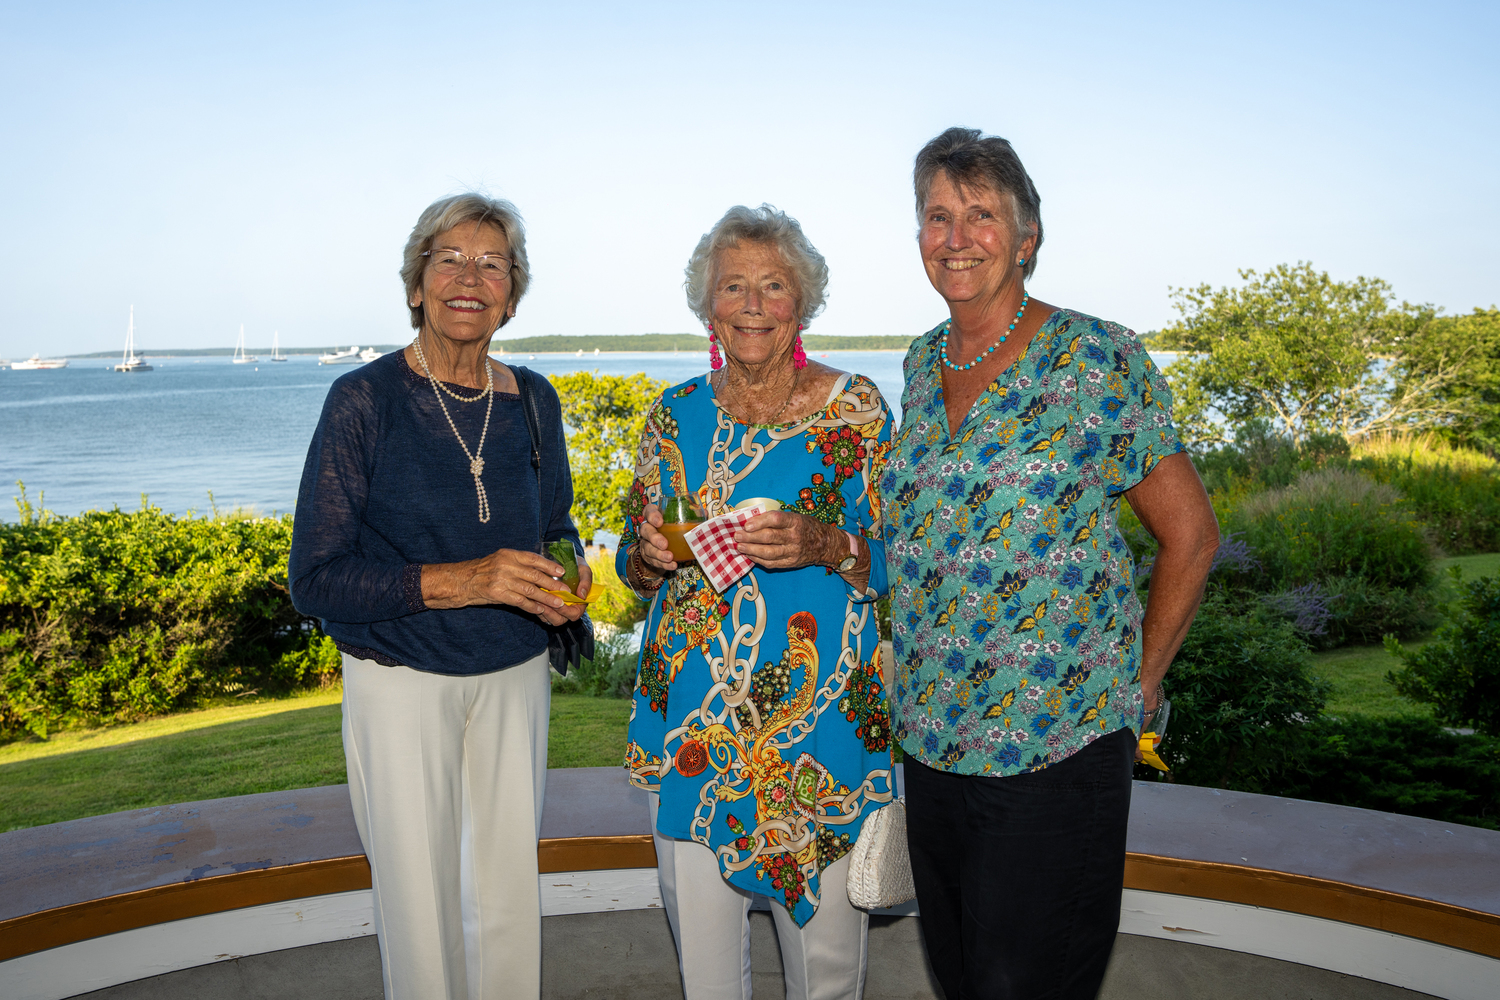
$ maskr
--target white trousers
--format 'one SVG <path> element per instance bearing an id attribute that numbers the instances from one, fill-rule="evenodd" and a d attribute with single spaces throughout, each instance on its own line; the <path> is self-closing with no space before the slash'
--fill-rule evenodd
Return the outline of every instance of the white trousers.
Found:
<path id="1" fill-rule="evenodd" d="M 649 798 L 661 893 L 676 945 L 686 1000 L 750 1000 L 752 995 L 749 914 L 753 894 L 725 881 L 713 852 L 703 844 L 664 836 L 655 829 L 660 795 L 652 793 Z M 821 872 L 819 907 L 804 927 L 799 928 L 783 906 L 773 900 L 771 906 L 783 964 L 786 1000 L 861 1000 L 867 965 L 868 913 L 851 905 L 847 893 L 848 854 Z"/>
<path id="2" fill-rule="evenodd" d="M 544 653 L 517 666 L 477 676 L 446 676 L 344 656 L 343 739 L 355 822 L 372 870 L 375 921 L 387 1000 L 492 1000 L 540 996 L 540 930 L 537 848 L 545 783 L 550 691 L 548 656 Z"/>

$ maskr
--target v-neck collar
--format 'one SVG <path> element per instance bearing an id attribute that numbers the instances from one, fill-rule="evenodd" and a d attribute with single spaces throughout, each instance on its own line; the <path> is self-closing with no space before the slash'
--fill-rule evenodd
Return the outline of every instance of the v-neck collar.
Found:
<path id="1" fill-rule="evenodd" d="M 958 431 L 962 431 L 978 412 L 989 405 L 988 401 L 995 387 L 1005 387 L 1019 375 L 1021 365 L 1030 355 L 1038 340 L 1045 335 L 1050 337 L 1065 315 L 1072 316 L 1070 310 L 1056 309 L 1039 326 L 1015 361 L 988 383 L 971 405 L 957 428 L 950 427 L 945 400 L 946 391 L 943 382 L 943 369 L 940 353 L 936 348 L 938 330 L 942 329 L 942 325 L 934 329 L 928 348 L 931 358 L 929 366 L 929 377 L 935 380 L 933 400 L 948 441 L 953 441 Z"/>

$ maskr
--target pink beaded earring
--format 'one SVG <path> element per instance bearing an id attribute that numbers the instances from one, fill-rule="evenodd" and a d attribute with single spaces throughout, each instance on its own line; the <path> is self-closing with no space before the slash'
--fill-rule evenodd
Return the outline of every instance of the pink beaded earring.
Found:
<path id="1" fill-rule="evenodd" d="M 806 367 L 808 363 L 806 354 L 803 345 L 800 331 L 804 329 L 803 325 L 799 323 L 798 330 L 799 332 L 795 341 L 793 359 L 795 368 L 799 370 Z"/>
<path id="2" fill-rule="evenodd" d="M 708 324 L 708 336 L 710 344 L 710 359 L 711 369 L 716 370 L 720 369 L 724 363 L 719 351 L 716 335 L 713 330 L 712 324 Z"/>

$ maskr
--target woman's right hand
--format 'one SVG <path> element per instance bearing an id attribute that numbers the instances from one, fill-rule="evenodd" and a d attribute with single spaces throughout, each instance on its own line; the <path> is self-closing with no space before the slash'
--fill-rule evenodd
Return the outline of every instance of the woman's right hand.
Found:
<path id="1" fill-rule="evenodd" d="M 586 610 L 585 604 L 569 604 L 556 594 L 546 592 L 567 588 L 559 578 L 566 572 L 561 565 L 542 555 L 522 550 L 500 549 L 485 557 L 458 563 L 424 565 L 422 576 L 423 600 L 427 607 L 438 609 L 491 604 L 505 604 L 535 615 L 551 626 L 578 620 Z"/>
<path id="2" fill-rule="evenodd" d="M 679 565 L 672 559 L 666 536 L 659 531 L 665 520 L 656 504 L 648 503 L 645 507 L 639 529 L 638 550 L 645 564 L 659 575 L 664 575 L 677 569 Z"/>

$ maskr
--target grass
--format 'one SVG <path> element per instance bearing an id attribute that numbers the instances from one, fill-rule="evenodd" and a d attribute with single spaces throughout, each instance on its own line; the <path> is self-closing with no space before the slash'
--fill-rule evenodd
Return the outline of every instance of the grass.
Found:
<path id="1" fill-rule="evenodd" d="M 341 688 L 294 697 L 218 706 L 106 729 L 60 733 L 45 741 L 27 741 L 0 747 L 0 831 L 156 805 L 346 782 L 341 736 Z M 548 758 L 550 767 L 613 766 L 622 761 L 630 701 L 577 695 L 553 695 Z"/>
<path id="2" fill-rule="evenodd" d="M 1313 673 L 1332 682 L 1333 690 L 1325 710 L 1330 715 L 1341 717 L 1360 715 L 1369 717 L 1432 716 L 1432 706 L 1412 701 L 1398 694 L 1385 679 L 1386 673 L 1399 667 L 1401 663 L 1380 645 L 1345 647 L 1313 655 Z M 1408 649 L 1419 648 L 1421 641 L 1402 644 Z"/>
<path id="3" fill-rule="evenodd" d="M 1437 560 L 1434 565 L 1440 574 L 1444 574 L 1449 567 L 1458 567 L 1465 581 L 1473 580 L 1483 576 L 1500 576 L 1500 553 L 1480 554 L 1454 557 Z"/>

